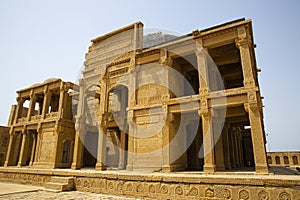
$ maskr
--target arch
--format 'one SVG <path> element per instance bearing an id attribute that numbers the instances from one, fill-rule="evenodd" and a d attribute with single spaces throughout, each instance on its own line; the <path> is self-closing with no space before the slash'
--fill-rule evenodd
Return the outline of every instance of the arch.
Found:
<path id="1" fill-rule="evenodd" d="M 289 164 L 289 160 L 288 156 L 284 156 L 284 164 L 287 165 Z"/>
<path id="2" fill-rule="evenodd" d="M 280 165 L 280 157 L 278 156 L 276 156 L 275 159 L 276 164 Z"/>
<path id="3" fill-rule="evenodd" d="M 293 156 L 292 158 L 293 162 L 294 165 L 298 165 L 298 157 L 297 156 Z"/>
<path id="4" fill-rule="evenodd" d="M 272 157 L 270 156 L 267 157 L 267 162 L 268 164 L 272 164 Z"/>

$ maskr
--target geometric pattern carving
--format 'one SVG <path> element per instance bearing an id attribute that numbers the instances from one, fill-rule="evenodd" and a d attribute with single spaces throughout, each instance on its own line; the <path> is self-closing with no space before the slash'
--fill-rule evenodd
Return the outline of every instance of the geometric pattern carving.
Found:
<path id="1" fill-rule="evenodd" d="M 291 195 L 290 194 L 286 192 L 283 192 L 279 194 L 279 199 L 282 200 L 291 200 Z"/>
<path id="2" fill-rule="evenodd" d="M 224 189 L 223 192 L 222 197 L 225 199 L 230 199 L 231 195 L 231 194 L 230 190 L 226 189 Z"/>
<path id="3" fill-rule="evenodd" d="M 192 187 L 189 191 L 187 195 L 190 196 L 197 196 L 198 194 L 198 189 L 194 187 Z"/>
<path id="4" fill-rule="evenodd" d="M 268 192 L 267 192 L 263 190 L 258 193 L 259 200 L 268 200 L 269 199 L 269 195 Z"/>
<path id="5" fill-rule="evenodd" d="M 205 196 L 208 197 L 214 197 L 214 190 L 212 188 L 208 188 L 205 193 Z"/>
<path id="6" fill-rule="evenodd" d="M 155 186 L 151 184 L 149 187 L 149 193 L 155 193 L 156 192 L 155 187 Z"/>
<path id="7" fill-rule="evenodd" d="M 245 200 L 249 199 L 249 192 L 245 190 L 241 190 L 239 193 L 239 199 L 241 200 Z"/>
<path id="8" fill-rule="evenodd" d="M 168 192 L 168 186 L 166 185 L 162 185 L 161 188 L 161 193 L 163 194 L 167 194 Z"/>
<path id="9" fill-rule="evenodd" d="M 178 195 L 182 195 L 183 194 L 183 190 L 181 186 L 177 186 L 175 189 L 175 194 Z"/>

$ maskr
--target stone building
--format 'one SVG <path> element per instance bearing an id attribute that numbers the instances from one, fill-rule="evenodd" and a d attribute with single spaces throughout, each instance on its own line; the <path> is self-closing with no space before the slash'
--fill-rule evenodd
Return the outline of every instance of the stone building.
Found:
<path id="1" fill-rule="evenodd" d="M 9 128 L 4 126 L 0 126 L 0 166 L 3 166 L 5 161 L 7 150 L 9 139 Z"/>
<path id="2" fill-rule="evenodd" d="M 281 166 L 296 167 L 300 167 L 300 152 L 292 151 L 290 152 L 267 152 L 267 161 L 270 166 Z"/>
<path id="3" fill-rule="evenodd" d="M 0 180 L 28 184 L 38 185 L 57 190 L 73 190 L 154 199 L 297 199 L 300 195 L 300 177 L 291 175 L 283 175 L 277 176 L 276 172 L 283 172 L 287 168 L 275 167 L 268 168 L 263 118 L 263 108 L 258 80 L 259 69 L 256 65 L 252 27 L 251 20 L 240 19 L 202 30 L 195 30 L 186 35 L 180 36 L 169 35 L 161 32 L 144 35 L 143 24 L 138 22 L 93 39 L 86 55 L 82 75 L 78 85 L 58 79 L 50 79 L 42 83 L 18 91 L 17 104 L 12 106 L 9 122 L 9 143 L 4 167 L 0 167 Z M 268 160 L 271 166 L 280 159 L 280 163 L 299 163 L 299 155 L 295 153 L 268 153 Z"/>
<path id="4" fill-rule="evenodd" d="M 5 164 L 5 166 L 31 166 L 39 168 L 47 168 L 70 167 L 73 155 L 75 133 L 73 116 L 72 113 L 72 102 L 71 91 L 77 89 L 75 84 L 68 82 L 64 82 L 59 79 L 49 79 L 44 82 L 39 84 L 35 84 L 27 88 L 17 91 L 18 96 L 17 99 L 18 104 L 13 106 L 12 107 L 9 122 L 10 131 L 9 132 L 10 137 Z"/>
<path id="5" fill-rule="evenodd" d="M 256 64 L 251 20 L 241 19 L 203 30 L 196 30 L 189 34 L 167 40 L 161 43 L 143 48 L 143 24 L 138 22 L 94 39 L 86 55 L 85 68 L 79 84 L 80 88 L 78 110 L 76 124 L 77 130 L 72 169 L 78 169 L 85 166 L 93 166 L 100 171 L 109 168 L 139 171 L 164 171 L 162 172 L 193 170 L 211 173 L 216 171 L 249 169 L 253 168 L 258 173 L 268 173 L 265 145 L 265 137 L 263 121 L 262 103 L 257 75 L 259 71 Z"/>

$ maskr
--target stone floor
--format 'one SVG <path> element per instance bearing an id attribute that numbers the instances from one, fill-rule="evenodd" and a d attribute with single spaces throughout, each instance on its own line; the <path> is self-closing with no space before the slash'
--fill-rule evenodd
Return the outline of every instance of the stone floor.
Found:
<path id="1" fill-rule="evenodd" d="M 58 192 L 44 191 L 44 188 L 40 187 L 20 184 L 4 183 L 0 183 L 0 200 L 25 200 L 42 200 L 40 199 L 47 200 L 71 200 L 69 199 L 76 200 L 92 200 L 96 199 L 101 200 L 134 200 L 134 198 L 127 198 L 120 196 L 109 195 L 97 194 L 86 192 L 70 191 L 72 192 Z"/>
<path id="2" fill-rule="evenodd" d="M 109 195 L 97 194 L 85 192 L 72 191 L 70 192 L 60 192 L 38 191 L 34 191 L 30 192 L 25 192 L 8 194 L 4 195 L 0 195 L 0 200 L 29 200 L 42 200 L 40 199 L 47 200 L 95 200 L 93 199 L 102 200 L 134 200 L 134 198 L 128 198 L 117 196 Z"/>

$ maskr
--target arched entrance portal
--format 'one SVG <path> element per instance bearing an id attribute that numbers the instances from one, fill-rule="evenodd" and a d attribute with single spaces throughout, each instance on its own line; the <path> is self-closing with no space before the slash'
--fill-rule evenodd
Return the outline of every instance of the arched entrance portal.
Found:
<path id="1" fill-rule="evenodd" d="M 128 108 L 128 88 L 122 85 L 118 85 L 112 90 L 108 94 L 108 111 L 110 115 L 109 121 L 106 134 L 107 138 L 106 151 L 106 163 L 109 168 L 122 169 L 126 169 L 127 163 L 128 139 L 127 106 Z"/>

